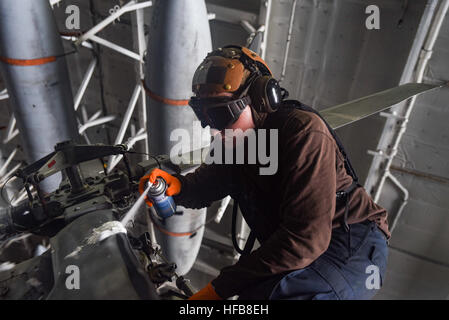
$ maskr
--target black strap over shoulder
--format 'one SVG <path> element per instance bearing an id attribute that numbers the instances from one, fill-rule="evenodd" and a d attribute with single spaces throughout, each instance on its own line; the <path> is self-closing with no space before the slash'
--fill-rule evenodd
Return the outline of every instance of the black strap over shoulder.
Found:
<path id="1" fill-rule="evenodd" d="M 349 209 L 349 202 L 351 193 L 357 188 L 362 186 L 358 182 L 358 177 L 353 167 L 345 150 L 341 141 L 334 130 L 321 115 L 317 110 L 298 101 L 294 100 L 284 100 L 283 103 L 283 107 L 293 107 L 307 112 L 311 112 L 319 116 L 326 126 L 333 137 L 338 147 L 341 154 L 343 155 L 345 168 L 348 175 L 352 176 L 353 182 L 347 189 L 336 192 L 337 201 L 345 201 L 345 210 L 343 218 L 343 224 L 346 230 L 349 231 L 349 226 L 347 222 L 348 215 Z"/>
<path id="2" fill-rule="evenodd" d="M 349 159 L 341 141 L 334 130 L 321 115 L 318 111 L 311 107 L 301 103 L 301 102 L 294 100 L 286 100 L 282 102 L 284 103 L 283 107 L 293 107 L 307 112 L 311 112 L 319 116 L 320 118 L 325 124 L 336 142 L 340 152 L 344 158 L 345 168 L 347 172 L 353 179 L 353 180 L 358 182 L 358 177 Z"/>

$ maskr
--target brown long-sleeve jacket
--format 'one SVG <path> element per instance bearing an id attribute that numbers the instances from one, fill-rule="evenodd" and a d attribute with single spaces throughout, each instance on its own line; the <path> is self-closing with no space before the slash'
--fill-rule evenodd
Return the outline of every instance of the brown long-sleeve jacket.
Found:
<path id="1" fill-rule="evenodd" d="M 219 164 L 201 165 L 196 171 L 185 176 L 176 176 L 181 180 L 182 191 L 175 199 L 176 203 L 190 208 L 202 208 L 228 195 L 237 200 L 246 221 L 262 246 L 242 258 L 234 265 L 223 268 L 219 276 L 212 282 L 218 294 L 224 298 L 238 294 L 243 290 L 275 275 L 306 267 L 321 255 L 329 246 L 332 229 L 340 226 L 345 207 L 337 204 L 336 192 L 348 188 L 353 181 L 344 168 L 343 157 L 325 124 L 316 114 L 295 109 L 286 109 L 267 115 L 259 124 L 258 129 L 278 129 L 278 171 L 273 175 L 259 175 L 260 164 Z M 389 239 L 390 235 L 388 228 L 386 210 L 374 203 L 370 196 L 360 187 L 355 190 L 350 198 L 348 220 L 349 225 L 369 219 L 375 221 Z"/>

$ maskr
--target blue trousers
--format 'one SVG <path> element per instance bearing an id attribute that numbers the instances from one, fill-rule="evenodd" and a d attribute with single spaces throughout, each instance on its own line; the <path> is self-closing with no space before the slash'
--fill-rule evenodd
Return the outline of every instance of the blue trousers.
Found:
<path id="1" fill-rule="evenodd" d="M 383 233 L 374 222 L 368 221 L 350 225 L 349 233 L 342 227 L 333 230 L 329 247 L 320 257 L 307 267 L 271 279 L 243 292 L 238 298 L 242 300 L 255 299 L 269 299 L 278 300 L 282 299 L 303 300 L 371 299 L 378 291 L 382 285 L 386 269 L 388 252 L 387 239 Z"/>

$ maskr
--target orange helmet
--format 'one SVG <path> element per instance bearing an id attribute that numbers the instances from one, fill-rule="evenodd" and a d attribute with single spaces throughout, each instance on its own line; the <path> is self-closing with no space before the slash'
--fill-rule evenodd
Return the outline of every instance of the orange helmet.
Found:
<path id="1" fill-rule="evenodd" d="M 254 52 L 245 47 L 235 46 L 227 46 L 213 51 L 212 50 L 198 67 L 193 77 L 192 84 L 192 90 L 197 96 L 206 93 L 213 94 L 225 92 L 233 93 L 233 95 L 239 95 L 239 89 L 245 89 L 246 85 L 253 76 L 272 76 L 270 69 L 262 58 Z"/>
<path id="2" fill-rule="evenodd" d="M 236 121 L 246 106 L 251 105 L 251 110 L 258 112 L 275 112 L 281 104 L 282 99 L 286 97 L 286 90 L 280 87 L 278 81 L 273 78 L 270 69 L 262 58 L 254 52 L 247 48 L 238 46 L 227 46 L 210 52 L 198 68 L 193 76 L 192 85 L 192 90 L 195 96 L 190 99 L 189 104 L 202 123 L 203 127 L 207 125 L 221 130 Z M 230 97 L 219 93 L 232 93 Z"/>

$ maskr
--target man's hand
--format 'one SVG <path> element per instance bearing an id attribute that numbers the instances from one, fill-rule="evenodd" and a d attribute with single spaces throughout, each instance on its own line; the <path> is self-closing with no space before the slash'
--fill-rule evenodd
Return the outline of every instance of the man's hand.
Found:
<path id="1" fill-rule="evenodd" d="M 205 287 L 190 297 L 188 300 L 222 300 L 222 299 L 215 291 L 211 283 L 208 283 Z"/>
<path id="2" fill-rule="evenodd" d="M 179 194 L 181 190 L 181 182 L 177 178 L 162 170 L 157 168 L 155 168 L 148 174 L 144 176 L 140 179 L 139 186 L 139 191 L 141 195 L 146 189 L 146 183 L 148 180 L 152 183 L 156 182 L 157 177 L 161 177 L 166 181 L 167 185 L 166 195 L 171 196 Z M 151 201 L 146 196 L 145 200 L 146 204 L 150 207 L 153 205 Z"/>

